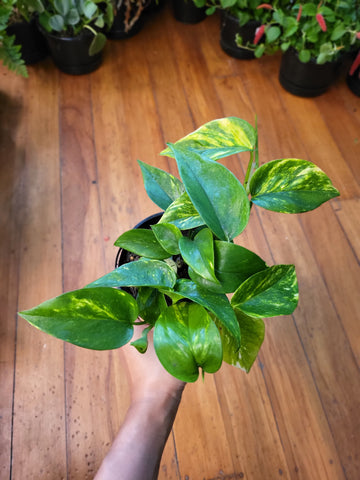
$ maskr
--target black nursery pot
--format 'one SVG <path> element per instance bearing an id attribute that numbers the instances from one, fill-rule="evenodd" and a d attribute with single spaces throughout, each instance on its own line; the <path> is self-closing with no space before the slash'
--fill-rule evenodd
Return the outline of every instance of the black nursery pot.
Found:
<path id="1" fill-rule="evenodd" d="M 194 4 L 192 0 L 173 0 L 173 6 L 174 18 L 178 21 L 182 23 L 190 24 L 194 24 L 198 23 L 202 21 L 206 18 L 205 7 L 199 8 Z"/>
<path id="2" fill-rule="evenodd" d="M 135 259 L 132 253 L 120 247 L 116 255 L 115 264 L 115 268 L 117 268 L 124 264 L 128 263 L 135 260 Z M 161 218 L 164 212 L 160 213 L 157 213 L 150 216 L 143 220 L 133 227 L 135 229 L 141 228 L 146 229 L 150 229 L 152 225 L 156 225 Z M 133 287 L 120 287 L 125 291 L 135 297 L 137 292 L 137 288 Z"/>
<path id="3" fill-rule="evenodd" d="M 132 27 L 128 30 L 126 30 L 125 20 L 126 16 L 126 6 L 123 2 L 121 6 L 118 10 L 114 18 L 114 21 L 110 29 L 106 34 L 108 38 L 115 40 L 129 38 L 135 35 L 140 32 L 143 27 L 145 22 L 144 17 L 145 8 L 141 12 L 139 17 Z M 131 3 L 130 21 L 136 14 L 137 9 L 136 4 Z"/>
<path id="4" fill-rule="evenodd" d="M 27 66 L 38 62 L 46 58 L 49 54 L 48 46 L 45 39 L 38 29 L 36 24 L 36 20 L 34 18 L 29 22 L 17 22 L 9 26 L 6 31 L 9 36 L 15 35 L 15 44 L 21 46 L 21 56 Z"/>
<path id="5" fill-rule="evenodd" d="M 353 75 L 347 75 L 346 81 L 349 88 L 354 94 L 360 97 L 360 66 L 354 73 Z"/>
<path id="6" fill-rule="evenodd" d="M 296 50 L 289 50 L 283 54 L 280 67 L 279 80 L 284 89 L 295 95 L 303 97 L 313 97 L 318 96 L 326 92 L 336 79 L 339 68 L 340 62 L 329 62 L 320 65 L 313 59 L 306 63 L 300 61 Z"/>
<path id="7" fill-rule="evenodd" d="M 80 75 L 89 73 L 99 68 L 102 62 L 102 50 L 94 55 L 89 55 L 89 48 L 93 40 L 94 36 L 91 32 L 85 29 L 78 35 L 73 37 L 63 37 L 46 32 L 42 29 L 41 29 L 47 40 L 50 52 L 53 60 L 55 64 L 62 72 L 73 75 Z"/>
<path id="8" fill-rule="evenodd" d="M 150 229 L 152 225 L 157 224 L 161 218 L 163 214 L 163 212 L 157 213 L 146 218 L 137 224 L 132 228 L 137 229 L 141 228 L 146 229 Z M 124 249 L 120 248 L 116 256 L 115 263 L 115 268 L 120 266 L 133 260 L 130 257 L 131 253 Z"/>
<path id="9" fill-rule="evenodd" d="M 235 58 L 242 59 L 255 59 L 254 52 L 237 46 L 236 41 L 236 35 L 238 34 L 242 37 L 244 45 L 248 42 L 253 42 L 255 35 L 256 29 L 260 26 L 260 22 L 253 20 L 242 26 L 239 25 L 239 19 L 226 11 L 223 11 L 221 18 L 220 41 L 221 48 L 229 55 Z"/>

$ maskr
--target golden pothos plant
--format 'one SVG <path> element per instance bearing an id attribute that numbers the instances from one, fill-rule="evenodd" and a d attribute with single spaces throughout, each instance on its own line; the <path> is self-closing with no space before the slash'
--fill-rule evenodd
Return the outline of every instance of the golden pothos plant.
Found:
<path id="1" fill-rule="evenodd" d="M 187 383 L 198 379 L 199 371 L 215 373 L 224 361 L 249 372 L 264 339 L 264 317 L 292 314 L 298 303 L 298 286 L 294 265 L 268 265 L 255 253 L 241 246 L 241 238 L 233 242 L 246 228 L 253 205 L 280 213 L 303 213 L 340 194 L 323 171 L 309 161 L 290 158 L 280 159 L 259 165 L 257 129 L 244 120 L 232 117 L 211 121 L 168 147 L 161 153 L 176 161 L 180 178 L 139 161 L 147 194 L 164 212 L 150 229 L 138 228 L 127 231 L 116 240 L 115 245 L 132 253 L 132 259 L 81 289 L 65 293 L 19 314 L 34 326 L 58 338 L 82 347 L 102 350 L 119 348 L 132 340 L 134 325 L 144 325 L 143 336 L 132 343 L 141 353 L 146 351 L 148 333 L 153 330 L 154 348 L 160 361 L 169 373 Z M 249 162 L 243 183 L 220 162 L 221 158 L 249 151 Z M 123 290 L 131 286 L 133 295 Z"/>

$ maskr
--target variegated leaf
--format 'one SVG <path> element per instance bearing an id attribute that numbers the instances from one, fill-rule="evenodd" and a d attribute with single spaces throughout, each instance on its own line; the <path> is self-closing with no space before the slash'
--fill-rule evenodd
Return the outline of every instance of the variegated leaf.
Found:
<path id="1" fill-rule="evenodd" d="M 257 169 L 251 178 L 250 185 L 251 201 L 257 205 L 269 210 L 285 213 L 300 213 L 312 210 L 316 208 L 328 200 L 339 195 L 338 190 L 332 185 L 331 181 L 322 170 L 312 163 L 304 160 L 294 159 L 281 159 L 268 162 Z"/>
<path id="2" fill-rule="evenodd" d="M 194 228 L 204 225 L 204 221 L 196 210 L 187 193 L 185 192 L 177 199 L 167 208 L 158 224 L 165 223 L 169 223 L 174 225 L 180 229 L 183 230 Z"/>
<path id="3" fill-rule="evenodd" d="M 180 175 L 186 190 L 194 206 L 207 225 L 220 240 L 231 240 L 241 233 L 248 223 L 250 211 L 250 203 L 243 185 L 239 181 L 226 167 L 219 163 L 205 159 L 195 152 L 185 149 L 180 145 L 172 146 L 178 166 Z"/>
<path id="4" fill-rule="evenodd" d="M 219 332 L 215 324 L 205 309 L 199 305 L 183 302 L 167 308 L 157 320 L 154 331 L 154 345 L 157 356 L 164 367 L 170 374 L 185 382 L 194 382 L 198 377 L 200 366 L 205 372 L 214 373 L 220 368 L 222 361 L 222 346 Z"/>
<path id="5" fill-rule="evenodd" d="M 158 241 L 153 231 L 148 229 L 143 229 L 139 228 L 124 232 L 115 242 L 114 245 L 125 249 L 137 255 L 149 258 L 161 260 L 171 256 L 168 251 L 165 250 Z"/>
<path id="6" fill-rule="evenodd" d="M 211 121 L 205 124 L 196 130 L 175 143 L 176 146 L 181 145 L 184 149 L 193 150 L 200 154 L 205 154 L 209 159 L 216 160 L 234 154 L 241 152 L 253 150 L 256 143 L 256 131 L 249 123 L 241 119 L 234 117 L 229 117 Z M 167 148 L 160 154 L 174 157 L 174 153 L 171 148 Z"/>
<path id="7" fill-rule="evenodd" d="M 226 330 L 219 328 L 222 340 L 223 350 L 223 360 L 228 363 L 234 366 L 249 372 L 257 356 L 264 339 L 265 333 L 265 325 L 262 319 L 248 316 L 239 310 L 235 309 L 235 313 L 238 321 L 241 333 L 241 342 L 240 349 L 237 348 L 233 339 Z M 217 325 L 220 325 L 217 318 L 213 319 Z"/>
<path id="8" fill-rule="evenodd" d="M 198 304 L 203 306 L 215 315 L 220 320 L 222 327 L 227 329 L 229 333 L 234 339 L 235 344 L 239 347 L 241 338 L 239 326 L 234 312 L 226 295 L 209 292 L 203 289 L 190 280 L 184 279 L 177 280 L 174 291 L 184 297 L 189 299 Z"/>
<path id="9" fill-rule="evenodd" d="M 20 315 L 30 323 L 41 330 L 60 339 L 79 346 L 96 350 L 105 350 L 119 348 L 128 342 L 133 334 L 133 325 L 138 315 L 138 307 L 131 295 L 119 290 L 104 287 L 102 288 L 86 288 L 66 293 L 45 302 L 30 310 L 20 312 Z"/>
<path id="10" fill-rule="evenodd" d="M 231 300 L 231 305 L 240 310 L 248 315 L 256 317 L 268 317 L 291 314 L 296 308 L 298 301 L 298 284 L 294 265 L 277 265 L 268 268 L 253 275 L 240 285 L 234 294 Z"/>
<path id="11" fill-rule="evenodd" d="M 180 253 L 179 246 L 179 241 L 182 237 L 182 234 L 179 228 L 172 224 L 168 223 L 159 223 L 152 226 L 152 230 L 154 233 L 156 238 L 162 247 L 168 252 L 172 255 L 176 255 Z"/>
<path id="12" fill-rule="evenodd" d="M 162 261 L 150 259 L 140 258 L 139 260 L 124 264 L 88 285 L 87 288 L 97 286 L 120 287 L 126 287 L 130 286 L 137 287 L 147 286 L 171 288 L 175 285 L 176 279 L 176 275 L 172 268 Z"/>
<path id="13" fill-rule="evenodd" d="M 208 228 L 204 228 L 195 236 L 194 241 L 186 237 L 182 237 L 179 242 L 180 251 L 183 259 L 198 275 L 211 282 L 219 283 L 215 275 L 214 268 L 214 241 L 212 233 Z"/>
<path id="14" fill-rule="evenodd" d="M 143 177 L 145 189 L 150 199 L 157 205 L 164 210 L 185 191 L 181 181 L 172 175 L 165 171 L 147 164 L 138 160 L 139 165 L 140 165 Z"/>

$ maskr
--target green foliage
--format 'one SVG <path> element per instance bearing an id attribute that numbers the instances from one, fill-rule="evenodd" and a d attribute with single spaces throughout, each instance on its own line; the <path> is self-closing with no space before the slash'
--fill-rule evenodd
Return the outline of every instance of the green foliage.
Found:
<path id="1" fill-rule="evenodd" d="M 238 45 L 254 51 L 256 57 L 260 57 L 265 53 L 271 54 L 278 50 L 284 52 L 291 48 L 296 51 L 301 62 L 307 63 L 314 58 L 319 65 L 338 59 L 341 54 L 359 48 L 360 44 L 359 34 L 360 30 L 360 0 L 349 1 L 329 0 L 318 2 L 296 0 L 294 1 L 276 1 L 271 3 L 273 9 L 260 9 L 262 14 L 255 13 L 255 17 L 265 26 L 265 35 L 260 46 L 250 42 L 244 46 L 241 37 L 237 38 Z"/>
<path id="2" fill-rule="evenodd" d="M 94 55 L 103 49 L 106 42 L 106 37 L 101 30 L 110 28 L 114 20 L 114 9 L 112 0 L 22 0 L 23 2 L 28 3 L 29 7 L 37 13 L 39 17 L 39 22 L 46 32 L 62 35 L 73 36 L 79 35 L 85 29 L 89 30 L 94 36 L 89 49 L 89 55 Z"/>
<path id="3" fill-rule="evenodd" d="M 158 223 L 147 229 L 134 229 L 124 233 L 114 243 L 133 254 L 133 259 L 81 289 L 58 297 L 20 315 L 37 327 L 61 339 L 89 348 L 115 348 L 130 341 L 134 324 L 138 314 L 144 327 L 143 335 L 131 344 L 142 353 L 146 351 L 148 334 L 153 328 L 155 350 L 163 366 L 174 376 L 188 382 L 196 381 L 200 370 L 210 373 L 216 372 L 224 361 L 248 372 L 253 364 L 263 341 L 265 329 L 263 317 L 291 314 L 298 304 L 298 289 L 295 267 L 291 265 L 268 265 L 256 254 L 233 241 L 246 227 L 253 204 L 277 212 L 296 213 L 309 211 L 339 194 L 325 174 L 311 162 L 295 159 L 274 160 L 259 166 L 257 130 L 243 120 L 232 117 L 211 121 L 168 147 L 163 153 L 172 157 L 177 164 L 180 180 L 159 169 L 140 162 L 146 190 L 152 200 L 165 210 Z M 249 152 L 249 161 L 243 184 L 218 160 L 238 152 Z M 120 290 L 123 286 L 135 288 L 134 297 Z M 230 302 L 226 294 L 233 294 Z"/>
<path id="4" fill-rule="evenodd" d="M 27 69 L 21 55 L 21 46 L 15 44 L 15 36 L 9 36 L 6 31 L 10 23 L 11 17 L 15 14 L 17 0 L 2 0 L 0 7 L 0 59 L 7 68 L 24 77 L 28 77 Z"/>

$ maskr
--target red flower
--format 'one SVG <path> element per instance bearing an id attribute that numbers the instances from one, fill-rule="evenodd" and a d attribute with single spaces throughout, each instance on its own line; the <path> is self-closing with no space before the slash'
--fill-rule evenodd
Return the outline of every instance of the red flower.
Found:
<path id="1" fill-rule="evenodd" d="M 264 34 L 265 30 L 265 25 L 262 25 L 256 29 L 254 40 L 254 45 L 257 45 Z"/>
<path id="2" fill-rule="evenodd" d="M 316 19 L 322 31 L 325 32 L 327 31 L 327 28 L 325 20 L 322 14 L 318 13 L 316 15 Z"/>
<path id="3" fill-rule="evenodd" d="M 350 69 L 349 74 L 349 75 L 353 75 L 357 69 L 360 65 L 360 49 Z"/>
<path id="4" fill-rule="evenodd" d="M 360 39 L 360 32 L 357 32 L 356 34 L 356 38 L 359 39 Z"/>
<path id="5" fill-rule="evenodd" d="M 271 5 L 267 3 L 263 3 L 256 7 L 258 9 L 264 8 L 266 9 L 271 10 L 273 9 L 272 5 Z"/>
<path id="6" fill-rule="evenodd" d="M 300 19 L 302 14 L 302 8 L 303 8 L 301 4 L 300 3 L 299 9 L 296 20 L 298 23 Z"/>

